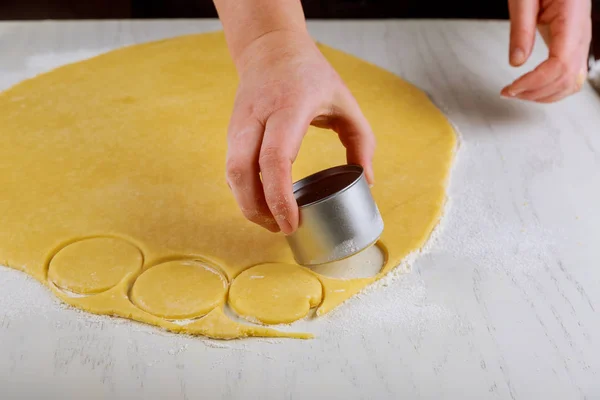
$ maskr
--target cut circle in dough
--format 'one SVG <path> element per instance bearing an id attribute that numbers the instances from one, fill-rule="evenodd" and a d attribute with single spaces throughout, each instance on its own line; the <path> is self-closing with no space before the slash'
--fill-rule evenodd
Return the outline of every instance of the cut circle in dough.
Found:
<path id="1" fill-rule="evenodd" d="M 153 267 L 141 274 L 132 287 L 130 297 L 132 302 L 141 309 L 153 315 L 172 320 L 194 318 L 202 316 L 224 302 L 228 285 L 227 281 L 219 271 L 205 263 L 198 260 L 178 260 L 164 263 Z"/>
<path id="2" fill-rule="evenodd" d="M 290 323 L 305 317 L 311 309 L 319 305 L 322 299 L 322 287 L 318 278 L 306 269 L 297 265 L 278 263 L 270 263 L 255 266 L 244 271 L 231 284 L 229 295 L 229 305 L 236 313 L 244 318 L 266 324 L 273 324 Z"/>
<path id="3" fill-rule="evenodd" d="M 86 295 L 99 293 L 107 290 L 115 286 L 127 275 L 141 270 L 143 262 L 143 256 L 140 250 L 132 244 L 122 239 L 109 237 L 95 237 L 74 242 L 61 249 L 49 262 L 48 279 L 58 287 L 74 293 Z"/>

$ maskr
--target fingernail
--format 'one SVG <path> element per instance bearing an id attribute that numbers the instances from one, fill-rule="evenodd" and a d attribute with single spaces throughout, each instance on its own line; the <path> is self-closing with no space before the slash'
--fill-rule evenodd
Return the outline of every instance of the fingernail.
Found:
<path id="1" fill-rule="evenodd" d="M 525 91 L 525 90 L 521 88 L 522 89 L 511 89 L 509 90 L 509 94 L 511 97 L 515 97 L 519 95 Z"/>
<path id="2" fill-rule="evenodd" d="M 521 93 L 525 90 L 517 88 L 517 89 L 506 87 L 502 90 L 501 94 L 502 96 L 509 97 L 515 97 L 519 95 Z"/>
<path id="3" fill-rule="evenodd" d="M 500 95 L 501 93 L 501 96 L 508 98 L 512 97 L 509 91 L 508 87 L 506 87 L 502 89 Z"/>
<path id="4" fill-rule="evenodd" d="M 373 187 L 374 183 L 375 183 L 374 172 L 371 166 L 370 168 L 366 169 L 365 172 L 366 178 L 369 185 L 369 187 Z"/>
<path id="5" fill-rule="evenodd" d="M 372 175 L 369 175 L 367 179 L 368 187 L 371 188 L 374 186 L 375 182 Z"/>
<path id="6" fill-rule="evenodd" d="M 511 64 L 519 66 L 525 62 L 525 53 L 521 48 L 517 48 L 512 51 L 511 56 Z"/>
<path id="7" fill-rule="evenodd" d="M 292 227 L 288 220 L 284 217 L 284 216 L 280 215 L 279 216 L 275 216 L 275 218 L 281 230 L 286 236 L 291 234 L 292 233 Z"/>

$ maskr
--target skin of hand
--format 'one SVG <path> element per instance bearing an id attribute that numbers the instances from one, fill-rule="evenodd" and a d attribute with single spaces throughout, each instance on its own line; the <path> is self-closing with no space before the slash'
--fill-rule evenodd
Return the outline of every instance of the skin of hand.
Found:
<path id="1" fill-rule="evenodd" d="M 373 173 L 371 163 L 375 147 L 375 138 L 356 101 L 340 77 L 320 52 L 307 32 L 277 30 L 261 36 L 247 45 L 237 59 L 238 72 L 240 80 L 228 131 L 228 148 L 226 166 L 227 181 L 245 217 L 273 232 L 294 233 L 299 223 L 299 211 L 292 189 L 292 165 L 296 158 L 303 139 L 310 125 L 331 129 L 337 133 L 346 150 L 348 163 L 363 165 L 368 182 L 373 183 Z"/>
<path id="2" fill-rule="evenodd" d="M 579 91 L 584 83 L 587 73 L 587 61 L 591 37 L 591 0 L 509 0 L 511 26 L 509 59 L 512 66 L 520 66 L 525 63 L 531 54 L 535 39 L 537 26 L 549 49 L 548 58 L 533 70 L 520 77 L 501 91 L 502 96 L 543 103 L 555 102 Z"/>
<path id="3" fill-rule="evenodd" d="M 292 165 L 296 158 L 303 139 L 310 125 L 331 129 L 337 133 L 346 150 L 348 163 L 361 165 L 369 182 L 373 182 L 372 158 L 375 146 L 375 138 L 356 101 L 342 80 L 323 56 L 307 32 L 303 10 L 300 0 L 214 0 L 240 80 L 228 131 L 228 147 L 226 163 L 226 179 L 240 208 L 246 218 L 274 232 L 281 231 L 289 235 L 297 229 L 299 222 L 299 211 L 292 189 Z"/>

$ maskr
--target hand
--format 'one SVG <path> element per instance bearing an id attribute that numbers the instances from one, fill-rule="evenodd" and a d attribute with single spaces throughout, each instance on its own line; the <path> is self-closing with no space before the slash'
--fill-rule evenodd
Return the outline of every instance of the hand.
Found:
<path id="1" fill-rule="evenodd" d="M 296 230 L 299 222 L 297 205 L 292 189 L 292 165 L 296 158 L 309 124 L 334 130 L 345 147 L 348 162 L 363 166 L 369 183 L 373 181 L 371 161 L 375 146 L 374 136 L 355 99 L 307 33 L 275 31 L 258 38 L 245 48 L 237 63 L 240 82 L 228 131 L 228 146 L 226 170 L 228 183 L 245 217 L 273 232 L 282 231 L 288 235 Z"/>
<path id="2" fill-rule="evenodd" d="M 549 55 L 547 60 L 503 89 L 501 93 L 504 96 L 543 103 L 555 102 L 580 90 L 587 76 L 587 60 L 591 36 L 591 0 L 509 0 L 511 24 L 510 49 L 510 63 L 514 66 L 521 66 L 530 56 L 535 38 L 536 24 L 549 48 Z"/>

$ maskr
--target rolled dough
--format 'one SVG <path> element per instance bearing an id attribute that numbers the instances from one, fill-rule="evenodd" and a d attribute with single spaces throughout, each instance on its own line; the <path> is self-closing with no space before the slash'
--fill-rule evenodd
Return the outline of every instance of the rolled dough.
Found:
<path id="1" fill-rule="evenodd" d="M 320 281 L 306 269 L 296 265 L 272 263 L 254 266 L 240 273 L 231 285 L 229 293 L 229 304 L 236 313 L 243 317 L 266 324 L 289 323 L 305 317 L 311 309 L 319 305 L 322 300 L 322 289 Z"/>
<path id="2" fill-rule="evenodd" d="M 124 48 L 88 60 L 65 66 L 23 82 L 0 94 L 0 184 L 3 194 L 0 198 L 0 263 L 24 271 L 50 287 L 55 294 L 69 304 L 94 313 L 115 315 L 153 324 L 169 330 L 226 339 L 248 336 L 278 336 L 308 338 L 311 334 L 284 332 L 258 325 L 234 322 L 224 310 L 228 301 L 242 316 L 267 323 L 289 322 L 305 316 L 310 308 L 317 307 L 316 316 L 326 313 L 397 266 L 408 253 L 420 249 L 439 220 L 445 200 L 445 187 L 457 139 L 449 123 L 423 92 L 383 69 L 321 44 L 320 49 L 344 79 L 359 102 L 379 141 L 374 164 L 377 182 L 372 190 L 387 227 L 379 245 L 385 251 L 386 264 L 375 277 L 343 280 L 326 277 L 295 265 L 284 236 L 272 234 L 246 221 L 239 212 L 224 179 L 226 131 L 238 79 L 221 32 L 181 37 Z M 310 128 L 294 168 L 294 180 L 344 162 L 344 151 L 334 133 Z M 264 282 L 251 276 L 264 272 Z M 279 305 L 273 293 L 281 294 Z"/>
<path id="3" fill-rule="evenodd" d="M 228 283 L 219 271 L 202 262 L 186 260 L 179 260 L 164 263 L 148 269 L 136 279 L 131 289 L 130 298 L 134 304 L 143 310 L 160 317 L 173 320 L 194 318 L 204 316 L 214 308 L 223 304 L 227 293 Z"/>

